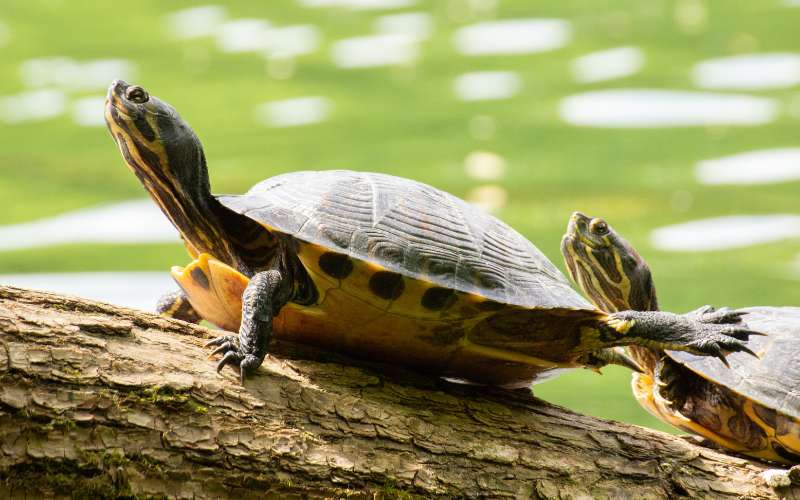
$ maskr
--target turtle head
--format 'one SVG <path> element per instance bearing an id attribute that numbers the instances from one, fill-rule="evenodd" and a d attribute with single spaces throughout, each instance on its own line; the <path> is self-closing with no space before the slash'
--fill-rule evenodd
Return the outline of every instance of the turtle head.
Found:
<path id="1" fill-rule="evenodd" d="M 175 195 L 193 196 L 197 190 L 209 191 L 207 168 L 201 143 L 191 128 L 169 104 L 151 95 L 143 88 L 117 79 L 109 86 L 105 114 L 106 122 L 128 165 L 140 178 L 148 190 L 170 186 Z"/>
<path id="2" fill-rule="evenodd" d="M 109 87 L 105 108 L 106 123 L 126 163 L 173 224 L 180 232 L 191 251 L 209 253 L 220 259 L 227 258 L 227 248 L 222 233 L 209 208 L 214 201 L 210 191 L 206 162 L 201 143 L 191 128 L 169 104 L 149 94 L 144 88 L 117 79 Z"/>
<path id="3" fill-rule="evenodd" d="M 568 271 L 575 282 L 597 307 L 605 311 L 612 312 L 627 310 L 658 310 L 658 305 L 651 272 L 646 262 L 626 240 L 622 237 L 603 219 L 589 217 L 579 212 L 574 212 L 570 218 L 566 233 L 562 238 L 561 249 Z"/>

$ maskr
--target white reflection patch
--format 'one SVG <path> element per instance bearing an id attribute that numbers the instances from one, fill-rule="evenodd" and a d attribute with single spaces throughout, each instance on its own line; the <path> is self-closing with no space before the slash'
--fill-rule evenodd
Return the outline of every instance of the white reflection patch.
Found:
<path id="1" fill-rule="evenodd" d="M 459 99 L 466 101 L 491 100 L 506 99 L 512 97 L 518 93 L 521 87 L 521 79 L 517 73 L 508 71 L 488 71 L 484 72 L 475 72 L 463 74 L 456 77 L 454 84 L 454 90 Z"/>
<path id="2" fill-rule="evenodd" d="M 106 272 L 22 274 L 0 275 L 0 284 L 46 291 L 91 299 L 116 305 L 154 312 L 156 304 L 161 295 L 178 288 L 169 273 L 165 272 Z"/>
<path id="3" fill-rule="evenodd" d="M 35 90 L 12 95 L 0 97 L 0 120 L 12 124 L 46 120 L 58 116 L 64 112 L 66 105 L 66 98 L 63 92 L 56 90 Z"/>
<path id="4" fill-rule="evenodd" d="M 742 55 L 708 60 L 696 64 L 692 71 L 692 79 L 697 86 L 704 88 L 734 89 L 749 90 L 761 90 L 791 87 L 800 84 L 800 55 L 789 53 L 769 53 Z"/>
<path id="5" fill-rule="evenodd" d="M 102 59 L 80 62 L 67 57 L 52 57 L 26 60 L 22 63 L 19 70 L 21 79 L 25 85 L 33 88 L 52 87 L 62 88 L 66 90 L 105 90 L 110 82 L 116 79 L 133 80 L 136 76 L 136 67 L 132 62 L 122 59 Z"/>
<path id="6" fill-rule="evenodd" d="M 695 172 L 697 180 L 704 184 L 766 184 L 790 181 L 800 180 L 800 148 L 783 148 L 775 149 L 754 151 L 698 162 Z"/>
<path id="7" fill-rule="evenodd" d="M 14 225 L 0 226 L 0 251 L 39 247 L 61 244 L 78 243 L 145 243 L 178 242 L 179 238 L 176 230 L 151 200 L 145 198 L 92 208 L 78 210 L 51 217 Z"/>
<path id="8" fill-rule="evenodd" d="M 524 54 L 548 51 L 560 48 L 568 44 L 572 36 L 572 29 L 570 23 L 560 19 L 534 18 L 482 22 L 461 28 L 455 33 L 453 40 L 456 50 L 462 54 L 471 56 L 486 55 L 503 55 Z"/>
<path id="9" fill-rule="evenodd" d="M 761 125 L 771 122 L 777 117 L 779 110 L 778 101 L 768 98 L 743 95 L 649 89 L 618 89 L 589 92 L 573 95 L 562 99 L 559 111 L 563 120 L 574 125 L 594 127 L 625 128 L 639 128 L 726 125 Z"/>
<path id="10" fill-rule="evenodd" d="M 106 125 L 105 120 L 105 96 L 99 96 L 97 97 L 87 97 L 76 100 L 72 105 L 72 117 L 75 122 L 81 126 L 94 127 L 102 127 Z"/>
<path id="11" fill-rule="evenodd" d="M 227 16 L 225 7 L 216 5 L 208 5 L 185 9 L 167 14 L 164 18 L 165 27 L 168 33 L 172 36 L 179 39 L 190 39 L 213 35 L 218 26 L 224 22 Z"/>
<path id="12" fill-rule="evenodd" d="M 712 218 L 664 227 L 655 230 L 650 234 L 653 246 L 662 250 L 691 252 L 696 251 L 708 251 L 747 247 L 749 246 L 800 237 L 800 215 L 776 214 L 772 215 L 740 215 Z"/>
<path id="13" fill-rule="evenodd" d="M 404 35 L 375 35 L 345 39 L 335 42 L 331 50 L 334 64 L 338 67 L 348 69 L 400 65 L 412 63 L 417 59 L 419 50 L 415 41 Z"/>
<path id="14" fill-rule="evenodd" d="M 325 97 L 313 96 L 304 97 L 264 103 L 256 108 L 255 116 L 258 121 L 266 125 L 274 127 L 289 127 L 307 125 L 324 121 L 329 117 L 331 105 L 329 99 Z"/>
<path id="15" fill-rule="evenodd" d="M 570 66 L 576 82 L 588 83 L 611 80 L 632 75 L 640 71 L 644 63 L 644 56 L 641 50 L 635 47 L 621 47 L 588 54 L 575 59 Z"/>

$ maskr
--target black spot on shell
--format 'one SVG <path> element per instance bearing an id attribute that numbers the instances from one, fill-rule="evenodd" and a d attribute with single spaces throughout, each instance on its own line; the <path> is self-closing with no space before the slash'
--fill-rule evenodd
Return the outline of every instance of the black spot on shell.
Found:
<path id="1" fill-rule="evenodd" d="M 773 409 L 765 407 L 759 404 L 753 404 L 753 409 L 757 416 L 763 421 L 771 428 L 776 429 L 777 427 L 777 412 Z"/>
<path id="2" fill-rule="evenodd" d="M 727 424 L 729 429 L 737 440 L 743 443 L 750 449 L 760 449 L 764 447 L 766 437 L 763 430 L 746 416 L 742 411 L 729 418 Z"/>
<path id="3" fill-rule="evenodd" d="M 477 303 L 476 306 L 478 310 L 485 311 L 496 311 L 504 308 L 505 304 L 498 302 L 490 300 L 486 300 Z"/>
<path id="4" fill-rule="evenodd" d="M 694 407 L 693 416 L 693 420 L 696 420 L 701 426 L 714 432 L 719 432 L 723 426 L 719 415 L 714 407 L 710 407 L 707 405 L 699 405 Z"/>
<path id="5" fill-rule="evenodd" d="M 404 282 L 402 276 L 396 273 L 388 271 L 379 271 L 370 278 L 369 285 L 370 290 L 376 295 L 383 299 L 390 300 L 394 300 L 401 296 L 404 290 Z"/>
<path id="6" fill-rule="evenodd" d="M 433 287 L 425 291 L 421 300 L 421 304 L 427 309 L 436 311 L 445 309 L 450 307 L 455 303 L 456 299 L 455 291 L 451 289 L 439 287 Z"/>
<path id="7" fill-rule="evenodd" d="M 798 424 L 794 419 L 784 415 L 776 413 L 775 424 L 775 429 L 776 435 L 781 436 L 789 435 L 792 431 Z"/>
<path id="8" fill-rule="evenodd" d="M 775 450 L 776 454 L 785 459 L 791 462 L 796 463 L 800 462 L 800 455 L 790 451 L 783 446 L 777 443 L 773 443 L 773 449 Z"/>
<path id="9" fill-rule="evenodd" d="M 348 255 L 331 252 L 326 252 L 320 256 L 318 263 L 320 268 L 327 274 L 332 277 L 338 279 L 346 279 L 352 272 L 354 267 L 352 262 Z"/>
<path id="10" fill-rule="evenodd" d="M 210 285 L 209 281 L 207 277 L 204 273 L 202 269 L 195 267 L 190 273 L 192 278 L 198 285 L 207 290 L 209 289 Z"/>

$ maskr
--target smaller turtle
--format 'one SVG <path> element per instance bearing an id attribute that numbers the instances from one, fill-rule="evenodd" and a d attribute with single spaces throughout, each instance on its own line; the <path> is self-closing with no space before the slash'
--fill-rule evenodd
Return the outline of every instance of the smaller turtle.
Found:
<path id="1" fill-rule="evenodd" d="M 748 325 L 766 335 L 752 338 L 748 345 L 758 354 L 758 358 L 734 353 L 724 360 L 706 359 L 688 353 L 641 346 L 630 346 L 630 353 L 643 369 L 643 373 L 633 373 L 632 388 L 637 401 L 652 414 L 663 421 L 682 429 L 702 436 L 727 449 L 750 456 L 790 464 L 800 463 L 800 314 L 797 307 L 749 307 L 729 313 L 747 313 Z M 562 242 L 562 252 L 572 278 L 597 306 L 609 311 L 628 310 L 656 311 L 659 307 L 650 269 L 634 248 L 602 219 L 589 217 L 577 212 L 572 215 Z M 695 312 L 705 314 L 714 309 L 707 306 Z"/>
<path id="2" fill-rule="evenodd" d="M 741 323 L 741 315 L 710 313 L 689 317 L 663 312 L 628 311 L 609 314 L 592 306 L 572 288 L 555 266 L 529 241 L 506 224 L 452 195 L 416 181 L 382 174 L 347 171 L 294 172 L 266 179 L 242 195 L 215 196 L 211 194 L 204 150 L 195 133 L 170 105 L 148 94 L 142 87 L 116 80 L 109 89 L 105 120 L 125 162 L 180 233 L 194 262 L 172 272 L 182 290 L 169 294 L 160 306 L 162 313 L 189 320 L 202 318 L 239 335 L 224 335 L 209 343 L 221 357 L 217 370 L 229 365 L 238 368 L 242 381 L 263 363 L 272 335 L 380 362 L 402 364 L 439 376 L 485 384 L 518 387 L 568 368 L 627 362 L 612 348 L 632 344 L 666 347 L 724 358 L 726 352 L 750 351 L 745 342 L 753 332 Z"/>

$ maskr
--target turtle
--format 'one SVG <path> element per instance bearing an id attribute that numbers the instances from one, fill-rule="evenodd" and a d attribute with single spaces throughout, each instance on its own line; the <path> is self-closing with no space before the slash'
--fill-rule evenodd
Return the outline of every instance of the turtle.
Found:
<path id="1" fill-rule="evenodd" d="M 725 352 L 748 352 L 746 341 L 752 333 L 739 315 L 721 316 L 715 312 L 691 317 L 665 312 L 603 312 L 579 295 L 540 250 L 508 225 L 457 197 L 420 182 L 383 174 L 340 170 L 291 172 L 267 178 L 242 195 L 211 195 L 205 152 L 194 131 L 171 106 L 140 87 L 117 79 L 109 86 L 104 118 L 124 160 L 180 234 L 193 262 L 170 270 L 180 289 L 168 293 L 158 302 L 158 313 L 192 322 L 202 318 L 228 332 L 207 343 L 220 358 L 217 371 L 229 365 L 238 370 L 242 384 L 263 363 L 272 336 L 386 364 L 398 364 L 438 377 L 486 385 L 521 388 L 567 368 L 604 366 L 609 363 L 636 366 L 614 347 L 634 344 L 663 346 L 722 358 Z"/>
<path id="2" fill-rule="evenodd" d="M 800 308 L 759 306 L 727 311 L 733 314 L 746 313 L 748 326 L 767 336 L 754 336 L 748 346 L 759 355 L 755 357 L 735 353 L 721 360 L 699 357 L 690 353 L 644 346 L 629 346 L 630 354 L 643 370 L 633 374 L 632 387 L 635 398 L 647 410 L 662 421 L 703 437 L 729 450 L 752 457 L 789 464 L 800 464 L 800 348 Z M 571 217 L 562 242 L 562 252 L 571 277 L 597 307 L 610 311 L 636 310 L 659 311 L 658 300 L 650 268 L 636 250 L 603 219 L 576 212 Z M 714 308 L 705 305 L 694 313 L 706 314 Z"/>

